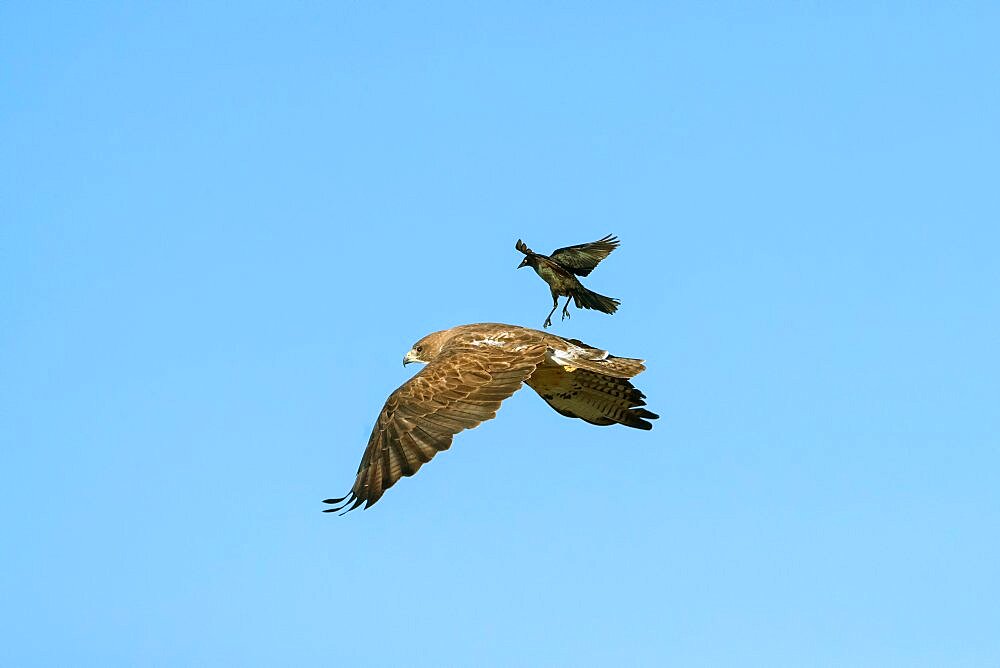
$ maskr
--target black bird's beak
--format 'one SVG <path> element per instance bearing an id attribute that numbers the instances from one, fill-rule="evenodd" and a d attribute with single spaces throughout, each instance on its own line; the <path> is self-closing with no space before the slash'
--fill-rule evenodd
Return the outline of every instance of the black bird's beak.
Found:
<path id="1" fill-rule="evenodd" d="M 523 268 L 523 267 L 527 266 L 527 258 L 521 261 L 521 262 L 517 267 L 517 269 Z"/>

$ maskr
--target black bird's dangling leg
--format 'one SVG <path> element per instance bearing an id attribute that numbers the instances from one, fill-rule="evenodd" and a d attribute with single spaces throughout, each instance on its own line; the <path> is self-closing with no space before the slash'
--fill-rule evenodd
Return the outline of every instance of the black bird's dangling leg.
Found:
<path id="1" fill-rule="evenodd" d="M 544 323 L 543 324 L 543 328 L 547 328 L 552 325 L 551 316 L 555 311 L 558 306 L 558 295 L 553 294 L 553 300 L 554 304 Z"/>
<path id="2" fill-rule="evenodd" d="M 567 296 L 567 300 L 564 306 L 562 313 L 562 320 L 565 320 L 567 318 L 571 318 L 570 312 L 568 311 L 568 307 L 571 300 L 573 296 Z"/>

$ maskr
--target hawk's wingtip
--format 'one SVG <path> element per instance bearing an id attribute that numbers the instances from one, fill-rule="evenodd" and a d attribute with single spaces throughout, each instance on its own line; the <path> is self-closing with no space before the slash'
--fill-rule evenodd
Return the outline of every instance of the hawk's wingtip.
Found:
<path id="1" fill-rule="evenodd" d="M 339 498 L 324 499 L 323 503 L 334 505 L 334 507 L 321 511 L 327 513 L 341 511 L 340 516 L 358 507 L 363 501 L 356 496 L 352 490 L 349 494 Z"/>

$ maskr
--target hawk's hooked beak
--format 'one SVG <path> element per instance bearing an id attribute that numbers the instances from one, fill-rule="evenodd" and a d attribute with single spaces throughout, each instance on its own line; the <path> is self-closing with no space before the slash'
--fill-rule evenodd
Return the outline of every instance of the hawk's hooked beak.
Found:
<path id="1" fill-rule="evenodd" d="M 404 367 L 408 364 L 412 362 L 419 362 L 416 355 L 415 351 L 411 349 L 403 358 L 403 365 Z"/>

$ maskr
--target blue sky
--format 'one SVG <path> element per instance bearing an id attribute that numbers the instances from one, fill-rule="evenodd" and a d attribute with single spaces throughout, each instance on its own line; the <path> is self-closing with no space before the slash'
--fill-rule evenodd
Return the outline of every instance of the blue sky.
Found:
<path id="1" fill-rule="evenodd" d="M 1000 661 L 999 268 L 1000 51 L 995 3 L 668 3 L 586 4 L 199 3 L 135 6 L 95 3 L 5 3 L 0 9 L 0 495 L 4 528 L 0 542 L 0 664 L 21 666 L 362 665 L 996 666 Z M 624 243 L 586 282 L 624 303 L 616 316 L 580 311 L 553 331 L 649 361 L 637 383 L 661 417 L 652 432 L 594 427 L 558 416 L 528 390 L 511 397 L 495 420 L 457 437 L 454 446 L 367 511 L 340 518 L 322 514 L 320 500 L 347 492 L 375 417 L 388 393 L 413 373 L 399 359 L 425 333 L 458 324 L 492 320 L 539 327 L 551 302 L 539 278 L 515 268 L 517 237 L 541 252 L 609 234 Z"/>

